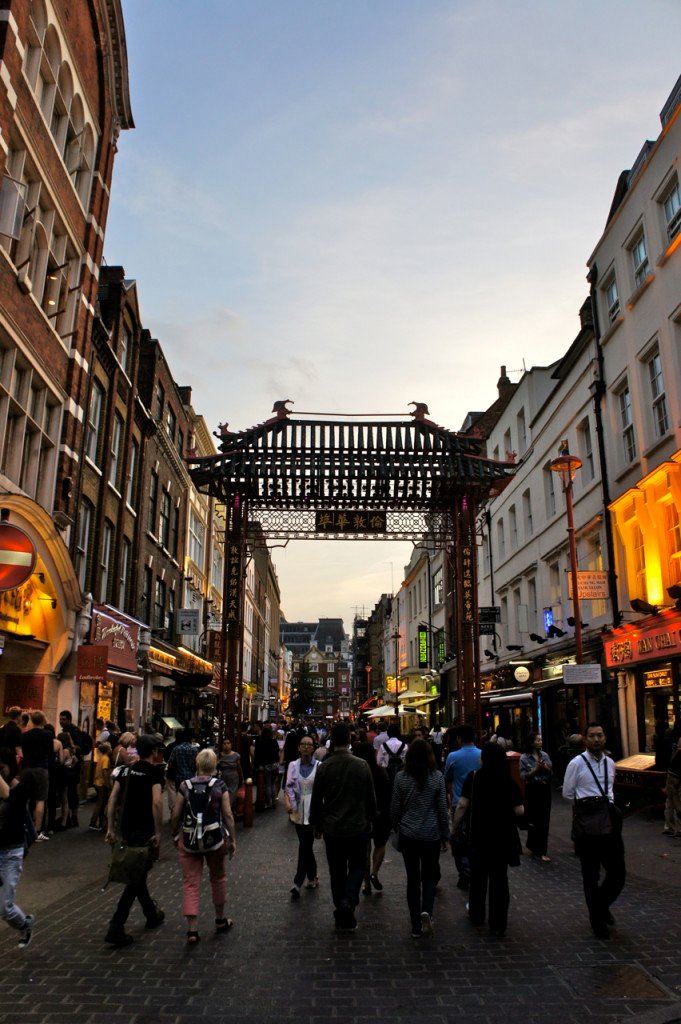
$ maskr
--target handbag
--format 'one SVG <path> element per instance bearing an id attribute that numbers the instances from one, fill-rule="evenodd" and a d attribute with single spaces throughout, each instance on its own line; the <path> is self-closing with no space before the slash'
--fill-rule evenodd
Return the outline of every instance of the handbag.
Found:
<path id="1" fill-rule="evenodd" d="M 112 858 L 109 872 L 108 881 L 126 884 L 135 884 L 141 882 L 152 867 L 154 858 L 152 849 L 150 845 L 138 846 L 132 846 L 121 840 L 115 843 L 112 849 Z"/>
<path id="2" fill-rule="evenodd" d="M 619 834 L 622 826 L 621 815 L 618 808 L 610 802 L 607 796 L 608 778 L 607 759 L 604 766 L 605 785 L 604 789 L 587 759 L 582 754 L 582 758 L 587 765 L 602 795 L 575 799 L 573 809 L 572 840 L 576 842 L 580 840 L 604 835 Z"/>

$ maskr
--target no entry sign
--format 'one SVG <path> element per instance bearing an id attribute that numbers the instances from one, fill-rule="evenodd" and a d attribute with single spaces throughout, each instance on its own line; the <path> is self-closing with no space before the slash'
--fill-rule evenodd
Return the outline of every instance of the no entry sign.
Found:
<path id="1" fill-rule="evenodd" d="M 12 590 L 22 585 L 32 574 L 35 566 L 36 558 L 36 550 L 29 536 L 23 530 L 8 524 L 0 524 L 0 591 Z"/>

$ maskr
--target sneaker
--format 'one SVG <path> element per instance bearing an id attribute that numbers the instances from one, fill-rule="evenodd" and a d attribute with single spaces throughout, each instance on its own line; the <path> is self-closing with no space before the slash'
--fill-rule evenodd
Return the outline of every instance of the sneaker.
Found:
<path id="1" fill-rule="evenodd" d="M 104 831 L 103 827 L 95 824 L 90 824 L 89 826 L 89 830 L 97 832 L 101 832 Z"/>
<path id="2" fill-rule="evenodd" d="M 421 922 L 421 932 L 424 937 L 431 937 L 433 934 L 433 923 L 430 915 L 426 912 L 422 912 L 420 916 Z"/>
<path id="3" fill-rule="evenodd" d="M 377 874 L 371 874 L 370 879 L 371 883 L 376 890 L 376 891 L 381 892 L 383 889 L 383 885 L 378 878 Z"/>
<path id="4" fill-rule="evenodd" d="M 413 929 L 412 929 L 411 933 L 411 937 L 415 939 L 419 939 L 423 937 L 423 934 L 421 930 Z"/>
<path id="5" fill-rule="evenodd" d="M 36 837 L 36 841 L 40 842 L 49 841 L 50 837 L 44 832 L 42 832 L 42 831 L 38 833 Z"/>
<path id="6" fill-rule="evenodd" d="M 158 910 L 154 916 L 145 920 L 145 929 L 150 930 L 157 928 L 164 922 L 166 916 L 164 911 Z"/>
<path id="7" fill-rule="evenodd" d="M 298 886 L 294 885 L 290 890 L 291 899 L 295 901 L 300 899 L 300 890 Z"/>
<path id="8" fill-rule="evenodd" d="M 116 947 L 124 947 L 130 945 L 134 942 L 134 938 L 122 930 L 118 930 L 110 928 L 104 939 L 105 942 Z"/>
<path id="9" fill-rule="evenodd" d="M 334 917 L 336 921 L 336 926 L 339 930 L 348 931 L 355 931 L 357 928 L 357 921 L 353 909 L 347 904 L 345 904 L 334 911 Z"/>
<path id="10" fill-rule="evenodd" d="M 316 889 L 319 885 L 319 880 L 316 876 L 313 880 L 309 880 L 306 884 L 306 889 Z"/>
<path id="11" fill-rule="evenodd" d="M 20 931 L 20 936 L 18 946 L 21 949 L 26 949 L 30 943 L 32 938 L 32 933 L 34 925 L 34 915 L 26 915 L 24 924 Z"/>
<path id="12" fill-rule="evenodd" d="M 674 832 L 673 829 L 665 827 L 662 832 L 663 835 L 674 836 Z"/>

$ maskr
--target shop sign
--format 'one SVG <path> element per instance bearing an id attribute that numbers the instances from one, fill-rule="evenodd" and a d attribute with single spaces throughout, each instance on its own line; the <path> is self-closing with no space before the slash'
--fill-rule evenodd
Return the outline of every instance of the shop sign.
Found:
<path id="1" fill-rule="evenodd" d="M 139 637 L 139 626 L 134 623 L 115 618 L 99 610 L 94 610 L 91 631 L 91 639 L 95 644 L 106 645 L 109 651 L 108 660 L 111 668 L 118 668 L 132 672 L 137 672 L 137 656 Z"/>
<path id="2" fill-rule="evenodd" d="M 8 591 L 19 587 L 29 579 L 35 567 L 36 559 L 36 549 L 30 537 L 22 530 L 7 523 L 1 523 L 0 528 L 0 591 Z"/>
<path id="3" fill-rule="evenodd" d="M 671 673 L 669 668 L 663 669 L 647 671 L 644 674 L 644 683 L 645 689 L 654 689 L 672 686 Z"/>
<path id="4" fill-rule="evenodd" d="M 614 668 L 657 659 L 681 652 L 681 633 L 677 619 L 672 623 L 641 630 L 637 629 L 620 636 L 616 635 L 604 643 L 606 666 Z"/>
<path id="5" fill-rule="evenodd" d="M 105 645 L 90 645 L 86 644 L 78 648 L 76 658 L 76 675 L 79 682 L 92 682 L 104 685 L 106 678 L 109 654 L 109 648 Z"/>
<path id="6" fill-rule="evenodd" d="M 579 600 L 598 600 L 609 599 L 607 573 L 604 571 L 578 571 L 577 576 L 578 594 Z M 568 573 L 568 597 L 572 600 L 572 575 Z"/>
<path id="7" fill-rule="evenodd" d="M 428 653 L 427 630 L 425 627 L 419 627 L 418 634 L 419 667 L 426 667 L 428 664 Z"/>
<path id="8" fill-rule="evenodd" d="M 179 632 L 183 635 L 194 636 L 199 634 L 199 608 L 188 608 L 186 609 L 181 609 L 179 615 Z"/>
<path id="9" fill-rule="evenodd" d="M 563 667 L 563 681 L 566 686 L 583 685 L 598 685 L 602 683 L 602 671 L 600 665 L 594 663 L 590 664 L 565 664 Z"/>
<path id="10" fill-rule="evenodd" d="M 4 714 L 7 714 L 11 707 L 21 707 L 24 711 L 43 710 L 45 677 L 41 675 L 16 675 L 10 674 L 5 677 Z"/>
<path id="11" fill-rule="evenodd" d="M 315 531 L 318 533 L 375 534 L 387 532 L 387 513 L 383 511 L 358 511 L 315 511 Z"/>
<path id="12" fill-rule="evenodd" d="M 529 681 L 531 673 L 529 669 L 525 666 L 519 666 L 515 668 L 514 675 L 515 680 L 520 683 L 523 684 Z"/>

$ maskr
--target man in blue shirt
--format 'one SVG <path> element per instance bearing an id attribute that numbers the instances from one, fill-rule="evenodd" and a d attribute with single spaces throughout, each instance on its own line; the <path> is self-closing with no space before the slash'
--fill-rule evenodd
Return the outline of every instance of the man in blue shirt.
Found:
<path id="1" fill-rule="evenodd" d="M 451 806 L 454 810 L 460 798 L 464 781 L 470 773 L 480 768 L 480 749 L 475 746 L 475 733 L 470 725 L 461 725 L 456 732 L 459 748 L 448 755 L 445 765 L 444 775 Z M 465 840 L 461 842 L 453 842 L 452 847 L 459 876 L 457 887 L 461 889 L 468 889 L 470 880 L 470 863 L 468 855 L 465 851 L 466 844 Z M 459 834 L 465 831 L 465 819 L 459 827 Z"/>

